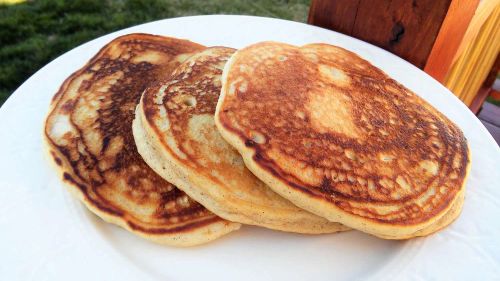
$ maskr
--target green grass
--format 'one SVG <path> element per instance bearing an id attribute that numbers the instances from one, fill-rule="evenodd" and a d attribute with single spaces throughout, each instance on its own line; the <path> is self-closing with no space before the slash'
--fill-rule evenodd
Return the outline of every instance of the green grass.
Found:
<path id="1" fill-rule="evenodd" d="M 18 86 L 44 65 L 63 53 L 85 42 L 102 35 L 127 27 L 146 22 L 167 18 L 190 15 L 213 14 L 237 14 L 254 15 L 281 18 L 305 22 L 310 0 L 151 0 L 147 1 L 135 0 L 76 0 L 72 1 L 54 0 L 36 0 L 14 5 L 0 5 L 0 106 Z"/>
<path id="2" fill-rule="evenodd" d="M 495 105 L 500 106 L 500 100 L 496 99 L 492 98 L 494 97 L 488 96 L 490 97 L 487 97 L 486 101 Z"/>

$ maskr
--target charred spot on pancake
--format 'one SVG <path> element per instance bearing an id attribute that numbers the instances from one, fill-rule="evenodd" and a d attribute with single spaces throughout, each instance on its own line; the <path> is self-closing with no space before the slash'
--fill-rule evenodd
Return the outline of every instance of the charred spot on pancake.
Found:
<path id="1" fill-rule="evenodd" d="M 71 182 L 75 182 L 74 181 L 72 177 L 69 173 L 65 172 L 64 171 L 63 176 L 64 180 Z"/>
<path id="2" fill-rule="evenodd" d="M 245 142 L 245 146 L 250 147 L 256 146 L 254 145 L 256 144 L 254 140 L 250 139 L 246 139 Z"/>
<path id="3" fill-rule="evenodd" d="M 64 113 L 68 113 L 72 111 L 75 105 L 76 101 L 77 100 L 67 100 L 61 107 L 61 111 Z"/>
<path id="4" fill-rule="evenodd" d="M 105 136 L 103 139 L 101 153 L 103 153 L 108 147 L 110 141 L 110 137 L 109 136 Z"/>
<path id="5" fill-rule="evenodd" d="M 58 157 L 54 157 L 54 160 L 58 166 L 61 166 L 62 164 L 62 160 Z"/>
<path id="6" fill-rule="evenodd" d="M 53 150 L 50 150 L 50 154 L 51 154 L 55 162 L 58 166 L 62 166 L 62 160 L 57 156 Z"/>

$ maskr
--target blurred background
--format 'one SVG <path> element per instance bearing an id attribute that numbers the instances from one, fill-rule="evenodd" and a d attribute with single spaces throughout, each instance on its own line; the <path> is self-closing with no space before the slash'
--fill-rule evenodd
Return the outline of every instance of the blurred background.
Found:
<path id="1" fill-rule="evenodd" d="M 0 0 L 0 105 L 28 78 L 47 63 L 76 46 L 100 36 L 120 29 L 155 20 L 183 16 L 213 14 L 234 14 L 253 15 L 286 19 L 310 24 L 334 30 L 379 46 L 399 56 L 425 71 L 449 89 L 476 114 L 500 144 L 500 80 L 498 76 L 500 64 L 499 54 L 500 44 L 500 0 L 143 0 Z"/>
<path id="2" fill-rule="evenodd" d="M 310 0 L 213 0 L 209 1 L 201 0 L 96 0 L 40 0 L 26 1 L 0 0 L 0 106 L 17 87 L 39 69 L 49 62 L 65 52 L 85 42 L 116 30 L 151 21 L 168 18 L 193 15 L 214 14 L 236 14 L 255 15 L 287 19 L 302 22 L 306 21 Z"/>

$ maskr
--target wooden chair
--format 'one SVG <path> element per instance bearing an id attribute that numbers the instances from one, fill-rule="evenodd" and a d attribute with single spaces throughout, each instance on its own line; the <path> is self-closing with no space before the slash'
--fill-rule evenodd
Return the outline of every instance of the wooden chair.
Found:
<path id="1" fill-rule="evenodd" d="M 486 77 L 494 62 L 500 46 L 500 33 L 494 29 L 500 29 L 497 25 L 500 0 L 349 0 L 312 0 L 309 12 L 308 23 L 340 32 L 368 42 L 383 48 L 401 57 L 422 69 L 449 88 L 469 106 L 473 100 Z M 470 80 L 468 89 L 456 88 L 457 77 L 462 77 L 472 66 L 487 70 L 472 72 L 477 74 L 473 81 L 474 87 L 470 87 Z M 477 50 L 473 53 L 487 53 L 487 60 L 483 60 L 478 65 L 476 56 L 471 55 L 471 48 Z M 489 21 L 489 29 L 483 37 L 491 37 L 486 41 L 477 39 Z M 462 58 L 462 67 L 457 69 L 456 65 Z M 465 59 L 461 56 L 468 51 L 469 55 Z M 479 42 L 481 46 L 474 46 Z"/>

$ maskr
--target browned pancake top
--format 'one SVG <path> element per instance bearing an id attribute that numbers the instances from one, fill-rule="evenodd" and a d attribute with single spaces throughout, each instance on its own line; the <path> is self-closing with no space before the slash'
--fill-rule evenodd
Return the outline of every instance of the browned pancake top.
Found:
<path id="1" fill-rule="evenodd" d="M 175 69 L 168 80 L 145 90 L 137 112 L 136 122 L 142 122 L 140 128 L 144 128 L 143 134 L 157 153 L 158 159 L 144 153 L 140 146 L 144 142 L 138 142 L 139 150 L 145 157 L 146 162 L 163 176 L 174 183 L 197 201 L 218 215 L 231 221 L 267 227 L 273 229 L 305 233 L 325 233 L 345 230 L 345 227 L 309 213 L 297 207 L 274 192 L 247 169 L 239 152 L 225 141 L 216 128 L 214 115 L 221 88 L 221 77 L 224 66 L 235 50 L 224 47 L 211 47 L 195 54 Z M 136 136 L 141 133 L 136 125 L 134 132 Z M 161 166 L 169 168 L 163 171 Z"/>
<path id="2" fill-rule="evenodd" d="M 195 167 L 206 164 L 200 155 L 203 155 L 202 150 L 193 138 L 193 134 L 203 134 L 207 142 L 213 142 L 212 134 L 216 132 L 215 125 L 211 127 L 204 123 L 198 125 L 199 132 L 190 132 L 190 121 L 194 123 L 194 118 L 207 116 L 213 118 L 220 91 L 220 76 L 225 63 L 236 50 L 224 47 L 212 47 L 201 53 L 195 55 L 175 69 L 167 83 L 155 85 L 145 90 L 142 102 L 146 119 L 160 137 L 165 148 L 170 148 L 161 129 L 167 121 L 170 125 L 168 127 L 169 135 L 176 141 L 174 150 L 178 150 L 182 155 L 172 152 L 177 159 L 187 165 Z M 212 146 L 213 150 L 209 154 L 226 153 L 223 148 L 216 152 L 216 144 L 204 142 L 203 146 Z M 226 149 L 232 149 L 228 144 Z"/>
<path id="3" fill-rule="evenodd" d="M 351 214 L 389 224 L 415 224 L 425 221 L 448 207 L 462 187 L 469 161 L 466 138 L 458 127 L 422 99 L 375 67 L 355 54 L 339 47 L 323 44 L 313 44 L 300 47 L 265 41 L 238 51 L 224 71 L 225 78 L 223 84 L 224 99 L 219 101 L 219 123 L 253 151 L 253 161 L 260 167 L 292 188 L 330 203 Z"/>
<path id="4" fill-rule="evenodd" d="M 56 163 L 63 168 L 65 179 L 79 188 L 89 202 L 101 211 L 124 219 L 132 229 L 147 233 L 165 233 L 183 231 L 221 220 L 150 169 L 137 152 L 131 128 L 135 109 L 142 93 L 147 86 L 168 75 L 172 70 L 192 53 L 204 49 L 203 46 L 185 40 L 142 34 L 132 34 L 117 38 L 107 45 L 86 65 L 67 79 L 53 100 L 53 108 L 47 119 L 45 131 Z"/>

